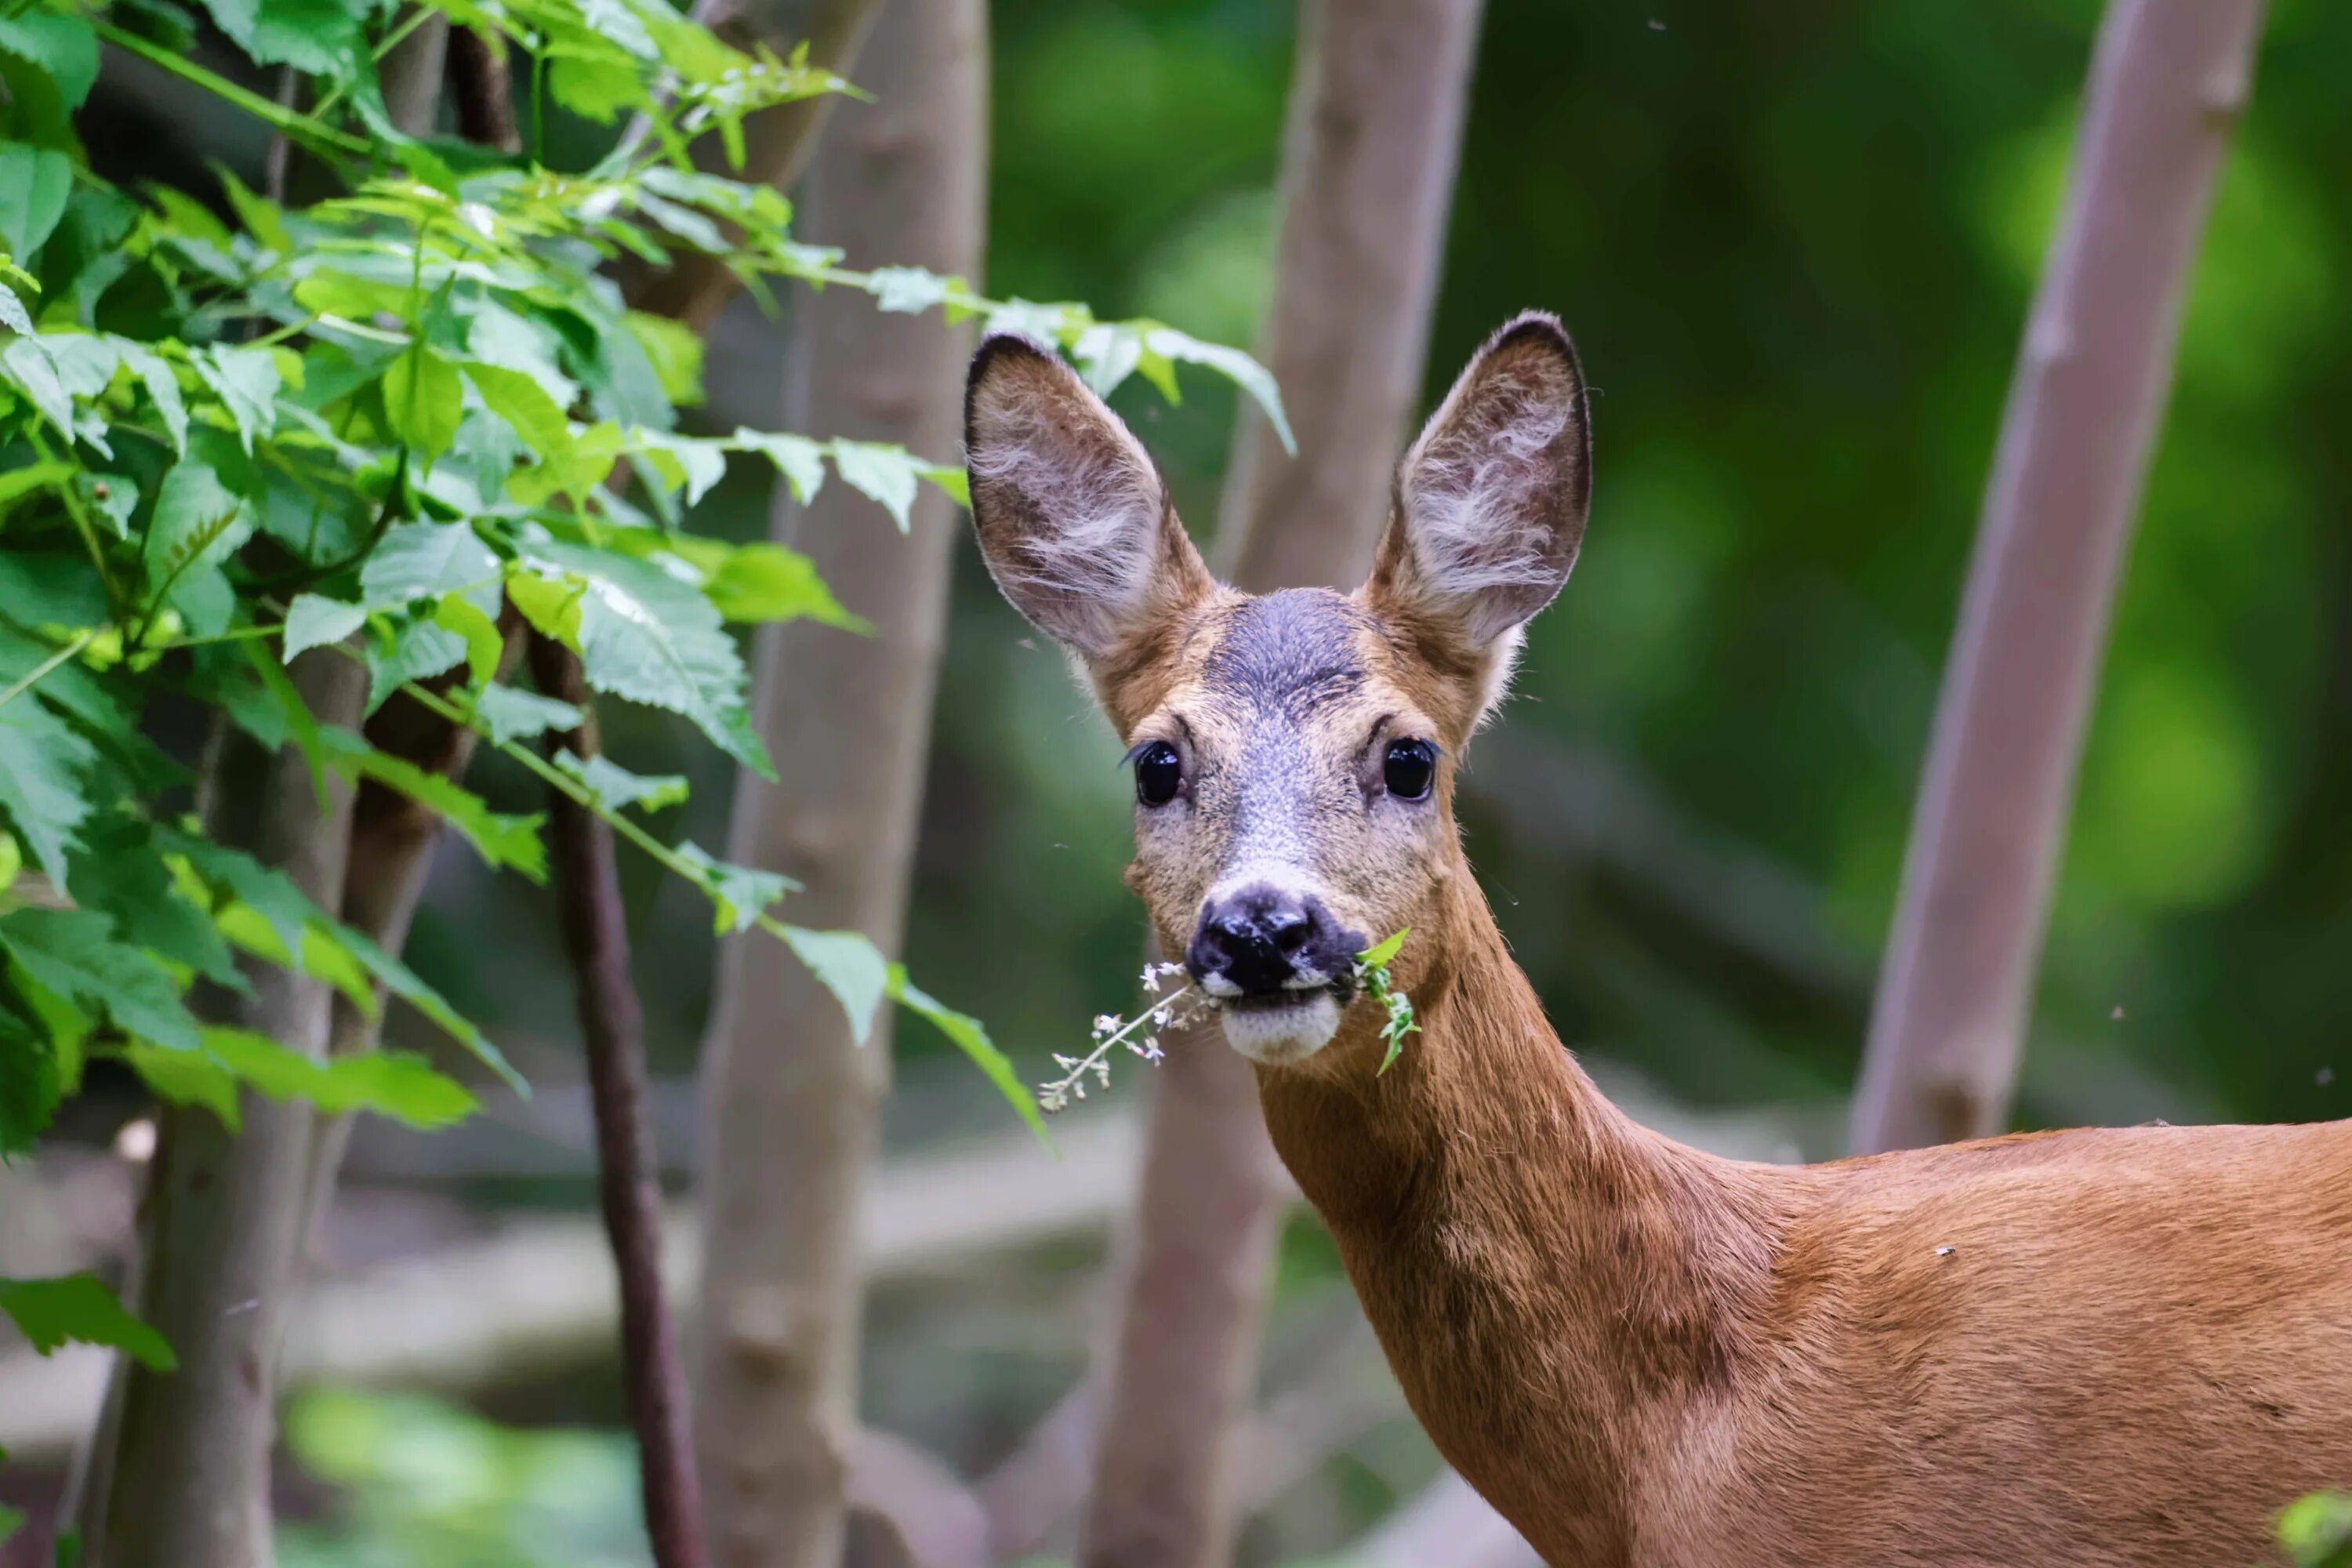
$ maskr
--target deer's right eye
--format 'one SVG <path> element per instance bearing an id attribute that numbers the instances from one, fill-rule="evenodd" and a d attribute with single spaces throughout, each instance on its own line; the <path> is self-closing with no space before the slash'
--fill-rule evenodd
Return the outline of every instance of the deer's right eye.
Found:
<path id="1" fill-rule="evenodd" d="M 1150 806 L 1162 805 L 1174 798 L 1181 784 L 1181 763 L 1175 748 L 1163 742 L 1155 742 L 1145 746 L 1137 754 L 1134 765 L 1137 797 L 1141 804 Z"/>

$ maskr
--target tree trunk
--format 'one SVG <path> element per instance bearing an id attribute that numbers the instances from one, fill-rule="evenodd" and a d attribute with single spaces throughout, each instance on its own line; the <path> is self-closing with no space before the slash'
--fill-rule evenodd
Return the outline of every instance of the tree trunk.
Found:
<path id="1" fill-rule="evenodd" d="M 274 1437 L 274 1360 L 300 1246 L 314 1117 L 304 1103 L 280 1104 L 246 1089 L 239 1096 L 243 1130 L 233 1136 L 207 1110 L 187 1106 L 164 1111 L 142 1216 L 142 1258 L 135 1310 L 173 1346 L 180 1368 L 164 1374 L 117 1358 L 113 1441 L 94 1458 L 83 1520 L 86 1560 L 108 1568 L 254 1568 L 272 1561 L 270 1457 Z M 329 810 L 320 812 L 307 763 L 294 747 L 267 757 L 240 737 L 230 739 L 220 763 L 228 785 L 209 792 L 215 806 L 207 831 L 222 842 L 250 846 L 258 859 L 283 871 L 322 908 L 334 910 L 342 898 L 352 796 L 348 785 L 331 778 Z M 326 1052 L 331 992 L 325 983 L 258 961 L 245 963 L 253 994 L 206 997 L 214 1015 L 316 1058 Z M 320 723 L 356 724 L 366 695 L 367 670 L 335 649 L 315 649 L 294 662 L 292 679 Z"/>
<path id="2" fill-rule="evenodd" d="M 725 944 L 704 1062 L 709 1146 L 702 1198 L 710 1239 L 704 1276 L 700 1448 L 709 1470 L 709 1518 L 719 1561 L 732 1568 L 833 1568 L 840 1562 L 863 1292 L 858 1224 L 888 1064 L 885 1038 L 858 1047 L 839 1008 L 808 972 L 782 961 L 767 937 L 751 933 Z M 803 510 L 778 485 L 772 536 L 808 554 L 845 604 L 874 623 L 868 637 L 806 622 L 768 629 L 760 644 L 754 713 L 782 774 L 776 784 L 739 774 L 731 856 L 799 878 L 795 920 L 862 931 L 895 955 L 903 929 L 958 518 L 944 499 L 925 495 L 904 538 L 838 485 Z M 846 107 L 818 159 L 802 205 L 814 232 L 857 258 L 977 277 L 984 236 L 986 39 L 982 0 L 893 0 L 861 73 L 877 103 Z M 929 315 L 881 314 L 865 296 L 837 290 L 796 298 L 786 351 L 785 428 L 889 442 L 937 456 L 958 448 L 961 368 L 972 334 Z"/>
<path id="3" fill-rule="evenodd" d="M 1853 1147 L 1866 1152 L 1990 1134 L 2002 1129 L 2014 1087 L 2057 857 L 2063 841 L 2117 576 L 2168 390 L 2185 289 L 2228 134 L 2248 92 L 2262 0 L 2111 0 L 2095 47 L 2064 211 L 2031 312 L 2000 437 L 1906 858 L 1900 899 L 1872 1018 L 1853 1122 Z"/>
<path id="4" fill-rule="evenodd" d="M 1428 326 L 1481 7 L 1476 0 L 1365 0 L 1340 9 L 1315 0 L 1302 6 L 1299 62 L 1288 110 L 1276 294 L 1263 346 L 1289 408 L 1300 449 L 1293 460 L 1273 445 L 1264 416 L 1244 404 L 1224 499 L 1219 552 L 1232 580 L 1246 590 L 1354 582 L 1368 569 L 1400 441 L 1421 393 Z M 1228 1442 L 1250 1393 L 1266 1267 L 1281 1193 L 1248 1065 L 1209 1026 L 1171 1039 L 1153 1100 L 1135 1246 L 1081 1546 L 1086 1568 L 1213 1568 L 1231 1556 Z"/>
<path id="5" fill-rule="evenodd" d="M 783 58 L 805 43 L 807 64 L 849 77 L 882 5 L 877 0 L 699 0 L 695 13 L 723 38 L 743 48 L 761 43 Z M 679 321 L 706 335 L 741 283 L 718 256 L 680 249 L 665 268 L 632 267 L 625 271 L 625 289 L 632 307 Z M 730 170 L 713 161 L 707 165 L 735 179 L 789 189 L 806 167 L 824 124 L 841 100 L 829 93 L 767 110 L 746 122 L 742 166 Z M 718 151 L 707 142 L 695 153 L 698 160 L 716 160 Z M 868 90 L 880 91 L 875 83 L 864 82 Z"/>

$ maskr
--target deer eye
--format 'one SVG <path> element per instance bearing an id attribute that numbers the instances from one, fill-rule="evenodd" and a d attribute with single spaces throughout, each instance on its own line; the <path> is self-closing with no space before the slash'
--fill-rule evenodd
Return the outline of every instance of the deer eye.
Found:
<path id="1" fill-rule="evenodd" d="M 1154 742 L 1144 746 L 1136 754 L 1134 767 L 1137 799 L 1147 806 L 1163 805 L 1175 797 L 1182 777 L 1181 761 L 1175 748 L 1163 742 Z"/>
<path id="2" fill-rule="evenodd" d="M 1391 795 L 1402 799 L 1418 800 L 1427 795 L 1433 780 L 1436 762 L 1435 749 L 1423 740 L 1392 741 L 1386 750 L 1383 766 L 1383 783 Z"/>

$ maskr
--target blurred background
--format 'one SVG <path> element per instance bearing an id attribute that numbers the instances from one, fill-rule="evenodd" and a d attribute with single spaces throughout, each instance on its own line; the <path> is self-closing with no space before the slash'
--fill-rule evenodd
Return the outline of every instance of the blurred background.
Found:
<path id="1" fill-rule="evenodd" d="M 1473 862 L 1563 1037 L 1639 1117 L 1760 1158 L 1836 1155 L 1970 539 L 2025 310 L 2057 205 L 2098 7 L 2085 0 L 1987 0 L 1976 5 L 1489 0 L 1429 358 L 1432 401 L 1486 333 L 1522 307 L 1556 310 L 1576 336 L 1596 394 L 1594 520 L 1573 582 L 1533 632 L 1513 704 L 1470 754 L 1463 818 Z M 2024 1062 L 2018 1124 L 2333 1118 L 2352 1105 L 2352 372 L 2339 279 L 2352 269 L 2352 9 L 2280 0 L 2220 184 L 2096 707 Z M 496 1037 L 543 1092 L 432 1139 L 364 1128 L 331 1245 L 343 1326 L 289 1352 L 311 1386 L 289 1412 L 289 1564 L 642 1563 L 611 1331 L 568 976 L 546 902 L 446 844 L 407 956 Z M 1292 13 L 1260 0 L 1001 0 L 994 7 L 990 290 L 1161 319 L 1204 339 L 1248 345 L 1267 301 Z M 1087 1357 L 1150 1069 L 1124 1060 L 1113 1089 L 1057 1123 L 1069 1157 L 1053 1165 L 936 1036 L 903 1027 L 887 1123 L 866 1365 L 866 1415 L 975 1474 L 1003 1457 L 1068 1386 Z M 1136 998 L 1139 912 L 1118 880 L 1131 831 L 1117 744 L 1052 651 L 1001 603 L 967 543 L 961 552 L 919 849 L 908 964 L 932 993 L 982 1017 L 1031 1079 Z M 1426 1483 L 1438 1463 L 1395 1399 L 1318 1229 L 1303 1210 L 1286 1228 L 1262 1383 L 1299 1438 L 1253 1498 L 1240 1560 L 1254 1566 L 1330 1558 Z M 668 1163 L 683 1197 L 698 1144 L 691 1080 L 714 970 L 708 912 L 692 890 L 625 860 Z M 44 1156 L 42 1217 L 0 1194 L 0 1242 L 70 1259 L 106 1247 L 131 1201 L 116 1129 L 141 1109 L 126 1089 L 78 1102 L 79 1144 Z M 1116 399 L 1163 465 L 1197 533 L 1213 527 L 1234 395 L 1216 378 L 1188 374 L 1179 408 L 1133 384 Z M 105 158 L 196 189 L 202 159 L 257 160 L 243 125 L 183 124 L 123 78 Z M 719 843 L 730 790 L 719 758 L 656 714 L 614 710 L 610 749 L 637 772 L 694 773 L 698 791 L 664 831 Z M 779 403 L 778 328 L 740 300 L 713 341 L 708 426 L 767 425 Z M 766 526 L 765 481 L 740 468 L 705 507 L 706 527 L 749 538 Z M 473 777 L 502 809 L 532 809 L 536 789 L 489 758 Z M 55 1480 L 37 1452 L 7 1485 L 37 1506 Z"/>

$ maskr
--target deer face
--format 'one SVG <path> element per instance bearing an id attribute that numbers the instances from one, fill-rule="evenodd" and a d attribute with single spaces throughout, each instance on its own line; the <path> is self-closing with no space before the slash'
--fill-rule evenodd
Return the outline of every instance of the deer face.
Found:
<path id="1" fill-rule="evenodd" d="M 1565 582 L 1582 535 L 1590 489 L 1586 394 L 1572 346 L 1554 319 L 1531 313 L 1505 327 L 1476 356 L 1399 467 L 1395 503 L 1368 583 L 1352 595 L 1312 588 L 1251 596 L 1216 584 L 1191 543 L 1146 453 L 1125 426 L 1058 359 L 1019 336 L 991 336 L 974 357 L 967 395 L 966 437 L 974 518 L 989 570 L 1013 604 L 1074 657 L 1128 747 L 1136 788 L 1137 858 L 1128 872 L 1164 944 L 1218 1003 L 1229 1043 L 1268 1067 L 1302 1063 L 1331 1039 L 1354 995 L 1353 955 L 1426 916 L 1440 886 L 1463 865 L 1452 814 L 1453 773 L 1465 744 L 1503 692 L 1523 626 Z"/>

